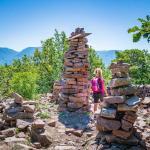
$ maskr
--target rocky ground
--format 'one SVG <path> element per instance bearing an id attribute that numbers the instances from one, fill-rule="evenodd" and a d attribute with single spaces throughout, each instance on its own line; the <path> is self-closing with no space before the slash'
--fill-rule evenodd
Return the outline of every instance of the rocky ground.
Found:
<path id="1" fill-rule="evenodd" d="M 34 112 L 33 114 L 34 120 L 29 119 L 23 119 L 21 118 L 11 121 L 11 125 L 8 119 L 4 118 L 4 113 L 6 113 L 6 107 L 8 110 L 8 106 L 14 102 L 14 99 L 9 99 L 1 101 L 0 105 L 1 111 L 0 115 L 2 119 L 0 121 L 0 129 L 1 127 L 0 136 L 0 149 L 11 150 L 31 150 L 37 149 L 60 150 L 128 150 L 150 150 L 150 110 L 149 106 L 150 104 L 150 100 L 148 97 L 143 103 L 140 107 L 138 113 L 138 118 L 134 126 L 136 130 L 134 138 L 123 145 L 114 143 L 110 140 L 111 144 L 108 143 L 107 133 L 98 133 L 95 127 L 95 121 L 91 113 L 71 112 L 73 113 L 65 112 L 58 112 L 57 109 L 58 105 L 51 101 L 50 95 L 41 97 L 40 101 L 36 101 L 35 108 L 33 107 L 33 103 L 29 106 L 27 103 L 23 102 L 23 104 L 16 109 L 23 108 L 27 112 Z M 12 107 L 9 111 L 9 113 L 12 113 L 16 107 Z"/>

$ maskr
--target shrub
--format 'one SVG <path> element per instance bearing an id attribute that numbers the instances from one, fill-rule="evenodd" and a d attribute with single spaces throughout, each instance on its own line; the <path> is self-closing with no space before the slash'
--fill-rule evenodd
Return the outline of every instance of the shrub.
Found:
<path id="1" fill-rule="evenodd" d="M 12 89 L 13 91 L 18 93 L 24 97 L 29 99 L 33 99 L 36 95 L 37 93 L 37 83 L 36 85 L 37 78 L 37 76 L 38 78 L 37 73 L 33 72 L 17 72 L 19 73 L 14 73 L 13 77 L 12 78 L 11 83 Z"/>

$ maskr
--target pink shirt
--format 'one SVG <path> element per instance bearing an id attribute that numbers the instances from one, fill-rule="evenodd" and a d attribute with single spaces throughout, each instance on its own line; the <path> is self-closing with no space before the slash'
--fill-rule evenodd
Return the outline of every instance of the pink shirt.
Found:
<path id="1" fill-rule="evenodd" d="M 100 94 L 104 95 L 104 88 L 105 88 L 104 84 L 104 80 L 100 78 L 94 77 L 96 78 L 94 78 L 91 80 L 92 90 L 94 93 L 102 93 Z"/>

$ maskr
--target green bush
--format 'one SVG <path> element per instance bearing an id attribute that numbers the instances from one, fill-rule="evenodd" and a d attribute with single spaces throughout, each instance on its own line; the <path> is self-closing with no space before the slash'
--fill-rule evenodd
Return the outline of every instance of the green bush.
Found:
<path id="1" fill-rule="evenodd" d="M 33 99 L 36 96 L 37 92 L 37 83 L 36 85 L 37 77 L 38 77 L 37 73 L 33 72 L 17 72 L 19 73 L 14 73 L 14 74 L 11 81 L 10 80 L 12 88 L 13 91 L 18 93 L 24 97 L 29 99 Z"/>

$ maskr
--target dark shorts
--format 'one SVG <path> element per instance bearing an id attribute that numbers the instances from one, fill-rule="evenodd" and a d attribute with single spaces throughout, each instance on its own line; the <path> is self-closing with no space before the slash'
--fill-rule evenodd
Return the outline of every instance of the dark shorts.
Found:
<path id="1" fill-rule="evenodd" d="M 95 103 L 99 103 L 100 100 L 102 103 L 103 99 L 103 95 L 99 93 L 93 93 L 94 104 Z"/>

